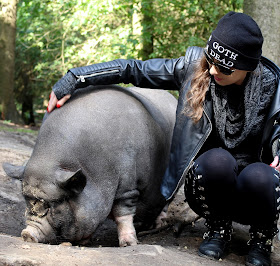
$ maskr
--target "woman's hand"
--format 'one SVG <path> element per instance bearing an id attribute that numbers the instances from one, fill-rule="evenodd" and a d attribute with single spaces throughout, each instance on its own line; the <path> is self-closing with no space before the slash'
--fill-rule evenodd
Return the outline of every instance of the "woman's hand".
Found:
<path id="1" fill-rule="evenodd" d="M 66 95 L 62 98 L 59 101 L 57 98 L 54 92 L 52 91 L 50 95 L 50 99 L 48 104 L 47 111 L 48 112 L 50 113 L 55 107 L 59 108 L 64 105 L 64 104 L 71 96 L 70 94 Z"/>
<path id="2" fill-rule="evenodd" d="M 270 165 L 270 166 L 279 171 L 280 171 L 279 157 L 277 156 L 275 156 L 274 160 Z"/>

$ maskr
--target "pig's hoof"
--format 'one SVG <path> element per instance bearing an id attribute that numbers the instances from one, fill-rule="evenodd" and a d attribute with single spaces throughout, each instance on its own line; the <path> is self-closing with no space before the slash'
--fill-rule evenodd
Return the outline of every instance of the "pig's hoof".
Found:
<path id="1" fill-rule="evenodd" d="M 127 236 L 120 237 L 119 240 L 119 246 L 122 247 L 130 246 L 134 246 L 138 244 L 138 241 L 135 235 L 125 235 Z"/>
<path id="2" fill-rule="evenodd" d="M 163 227 L 167 225 L 167 221 L 166 223 L 167 217 L 167 212 L 164 210 L 163 210 L 156 219 L 155 224 L 155 228 L 158 228 L 156 229 Z"/>
<path id="3" fill-rule="evenodd" d="M 28 242 L 32 242 L 37 243 L 39 242 L 36 236 L 33 235 L 29 230 L 25 229 L 24 229 L 21 234 L 22 237 L 24 241 Z"/>

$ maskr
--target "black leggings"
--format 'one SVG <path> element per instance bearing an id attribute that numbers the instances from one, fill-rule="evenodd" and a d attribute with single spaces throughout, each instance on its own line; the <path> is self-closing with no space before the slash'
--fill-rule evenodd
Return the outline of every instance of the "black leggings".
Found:
<path id="1" fill-rule="evenodd" d="M 229 219 L 244 224 L 253 225 L 263 227 L 275 225 L 278 219 L 279 213 L 280 188 L 279 187 L 279 172 L 264 163 L 257 162 L 249 165 L 238 174 L 236 161 L 230 153 L 221 148 L 214 148 L 204 153 L 196 159 L 186 178 L 185 191 L 187 200 L 191 208 L 202 217 L 216 219 Z"/>

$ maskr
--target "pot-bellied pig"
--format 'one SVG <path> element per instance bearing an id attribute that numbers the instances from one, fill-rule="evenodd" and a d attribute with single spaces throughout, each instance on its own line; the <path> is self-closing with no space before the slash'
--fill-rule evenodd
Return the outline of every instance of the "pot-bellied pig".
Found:
<path id="1" fill-rule="evenodd" d="M 152 224 L 160 213 L 165 203 L 160 191 L 160 185 L 168 160 L 177 102 L 175 98 L 167 91 L 135 88 L 128 89 L 115 86 L 99 87 L 79 91 L 62 108 L 54 110 L 41 126 L 34 150 L 24 170 L 22 188 L 27 205 L 26 218 L 27 227 L 22 232 L 23 239 L 27 241 L 49 243 L 54 244 L 67 241 L 74 243 L 90 238 L 99 224 L 103 222 L 111 214 L 117 225 L 120 246 L 133 245 L 138 244 L 133 221 L 148 226 Z"/>

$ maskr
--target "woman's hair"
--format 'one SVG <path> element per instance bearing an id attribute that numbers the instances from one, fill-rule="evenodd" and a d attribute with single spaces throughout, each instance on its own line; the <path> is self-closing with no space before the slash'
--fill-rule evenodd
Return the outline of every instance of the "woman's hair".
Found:
<path id="1" fill-rule="evenodd" d="M 196 123 L 201 119 L 203 112 L 203 104 L 205 99 L 205 95 L 209 87 L 210 74 L 209 73 L 209 66 L 206 60 L 205 56 L 203 56 L 195 71 L 193 78 L 191 82 L 191 88 L 187 93 L 186 97 L 187 102 L 184 108 L 184 113 L 188 116 Z"/>

